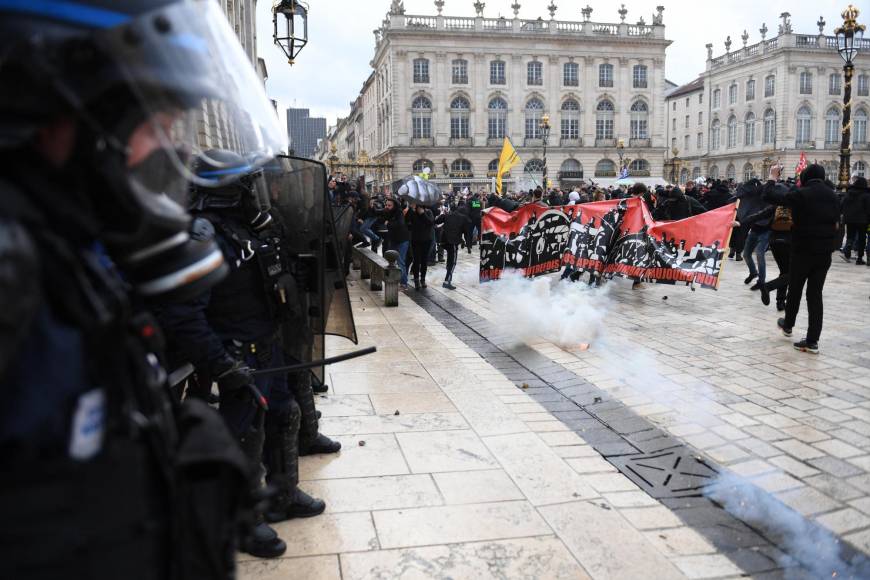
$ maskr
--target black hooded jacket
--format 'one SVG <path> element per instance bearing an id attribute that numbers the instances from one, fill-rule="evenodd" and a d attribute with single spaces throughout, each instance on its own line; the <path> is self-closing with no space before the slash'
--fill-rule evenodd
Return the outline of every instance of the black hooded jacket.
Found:
<path id="1" fill-rule="evenodd" d="M 791 208 L 793 225 L 792 232 L 792 251 L 796 254 L 821 254 L 830 253 L 837 249 L 841 236 L 839 229 L 840 210 L 836 193 L 821 179 L 817 178 L 803 181 L 803 187 L 787 189 L 777 188 L 774 181 L 767 181 L 762 198 L 767 202 L 776 205 L 782 205 Z"/>
<path id="2" fill-rule="evenodd" d="M 860 224 L 867 224 L 870 220 L 870 189 L 867 188 L 867 181 L 863 178 L 858 177 L 855 181 L 848 189 L 843 200 L 842 207 L 843 220 L 845 223 Z"/>

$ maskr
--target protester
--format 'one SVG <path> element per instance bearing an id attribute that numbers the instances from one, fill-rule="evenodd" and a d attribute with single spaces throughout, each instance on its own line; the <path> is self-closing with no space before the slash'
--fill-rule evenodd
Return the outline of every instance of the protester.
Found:
<path id="1" fill-rule="evenodd" d="M 836 194 L 825 182 L 825 172 L 822 166 L 811 163 L 800 175 L 801 187 L 785 191 L 775 186 L 781 175 L 782 165 L 772 167 L 762 198 L 769 203 L 789 207 L 792 212 L 792 252 L 790 268 L 789 289 L 784 318 L 778 319 L 777 324 L 786 336 L 792 336 L 805 284 L 807 288 L 807 302 L 809 325 L 805 339 L 794 344 L 795 348 L 805 352 L 818 353 L 823 320 L 823 289 L 827 273 L 831 263 L 831 253 L 837 249 L 839 233 L 839 206 Z"/>
<path id="2" fill-rule="evenodd" d="M 442 242 L 447 254 L 447 258 L 445 278 L 442 287 L 453 290 L 456 288 L 452 284 L 453 273 L 457 264 L 458 256 L 458 250 L 462 240 L 463 233 L 467 230 L 470 220 L 467 214 L 463 212 L 445 210 L 435 220 L 435 224 L 443 224 L 442 234 Z"/>
<path id="3" fill-rule="evenodd" d="M 772 207 L 762 200 L 762 184 L 755 178 L 741 185 L 736 196 L 741 201 L 738 211 L 738 220 L 743 228 L 748 228 L 743 250 L 743 255 L 748 271 L 748 275 L 744 280 L 744 284 L 749 284 L 757 278 L 757 282 L 752 286 L 750 290 L 759 290 L 766 282 L 766 265 L 765 254 L 768 248 L 770 232 L 769 225 L 773 215 Z M 754 215 L 752 220 L 740 218 L 752 214 Z M 757 261 L 757 266 L 752 256 L 754 255 Z"/>
<path id="4" fill-rule="evenodd" d="M 434 233 L 434 217 L 431 210 L 421 205 L 412 205 L 407 217 L 410 234 L 413 261 L 412 268 L 415 290 L 426 287 L 426 277 L 428 266 L 428 257 Z"/>
<path id="5" fill-rule="evenodd" d="M 397 251 L 398 255 L 398 264 L 401 271 L 400 285 L 404 289 L 408 289 L 408 273 L 407 260 L 410 241 L 410 233 L 405 221 L 405 211 L 396 200 L 390 198 L 385 201 L 385 205 L 383 210 L 376 212 L 378 216 L 384 219 L 387 230 L 387 238 L 389 249 Z"/>
<path id="6" fill-rule="evenodd" d="M 865 265 L 864 256 L 867 239 L 866 233 L 870 219 L 870 190 L 866 179 L 860 176 L 855 178 L 853 182 L 848 188 L 843 200 L 842 209 L 843 221 L 845 225 L 846 242 L 842 252 L 842 258 L 847 262 L 851 262 L 851 254 L 854 249 L 856 253 L 856 265 Z"/>

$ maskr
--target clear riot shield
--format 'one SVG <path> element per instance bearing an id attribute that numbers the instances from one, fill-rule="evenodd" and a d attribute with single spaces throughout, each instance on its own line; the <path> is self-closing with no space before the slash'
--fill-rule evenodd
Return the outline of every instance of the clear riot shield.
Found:
<path id="1" fill-rule="evenodd" d="M 289 300 L 298 300 L 299 308 L 291 308 L 282 325 L 282 341 L 286 352 L 291 358 L 304 362 L 323 358 L 325 334 L 341 335 L 357 344 L 357 336 L 343 270 L 337 252 L 339 247 L 328 194 L 325 166 L 315 161 L 285 156 L 279 156 L 264 167 L 264 180 L 276 225 L 281 231 L 282 249 L 297 284 L 297 296 L 288 296 Z M 321 365 L 312 371 L 319 381 L 324 381 L 324 369 Z"/>

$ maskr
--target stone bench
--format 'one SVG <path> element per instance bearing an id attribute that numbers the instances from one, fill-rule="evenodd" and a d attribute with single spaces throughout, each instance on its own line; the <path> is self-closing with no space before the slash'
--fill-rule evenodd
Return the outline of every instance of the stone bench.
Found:
<path id="1" fill-rule="evenodd" d="M 366 248 L 359 248 L 353 247 L 352 258 L 354 269 L 359 269 L 361 280 L 368 280 L 372 291 L 384 290 L 384 304 L 388 307 L 398 306 L 399 285 L 401 277 L 401 271 L 397 265 L 398 253 L 393 250 L 389 250 L 382 256 Z"/>

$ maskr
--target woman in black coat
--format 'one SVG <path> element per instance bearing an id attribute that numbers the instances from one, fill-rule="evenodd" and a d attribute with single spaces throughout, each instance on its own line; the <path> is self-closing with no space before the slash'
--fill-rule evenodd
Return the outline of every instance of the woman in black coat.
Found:
<path id="1" fill-rule="evenodd" d="M 853 248 L 857 254 L 856 264 L 861 265 L 865 264 L 864 257 L 866 242 L 866 232 L 870 218 L 870 191 L 867 186 L 867 180 L 863 177 L 856 177 L 852 185 L 847 189 L 842 206 L 843 221 L 846 227 L 846 243 L 843 249 L 842 258 L 849 263 L 851 256 Z"/>
<path id="2" fill-rule="evenodd" d="M 457 262 L 459 246 L 461 246 L 463 235 L 471 224 L 471 220 L 467 214 L 459 211 L 444 211 L 436 218 L 435 223 L 440 224 L 444 224 L 442 231 L 442 246 L 446 249 L 447 255 L 446 274 L 442 287 L 449 289 L 456 289 L 452 284 L 452 276 Z"/>

